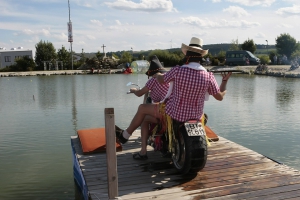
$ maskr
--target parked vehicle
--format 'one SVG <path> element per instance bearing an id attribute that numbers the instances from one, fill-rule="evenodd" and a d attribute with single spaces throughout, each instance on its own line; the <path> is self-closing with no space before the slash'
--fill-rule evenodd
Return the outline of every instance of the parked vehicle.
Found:
<path id="1" fill-rule="evenodd" d="M 148 140 L 148 145 L 152 146 L 156 150 L 161 151 L 163 155 L 170 155 L 173 162 L 173 164 L 180 174 L 194 174 L 203 169 L 206 163 L 207 159 L 207 150 L 206 129 L 205 127 L 206 121 L 203 122 L 203 124 L 198 120 L 191 120 L 184 122 L 179 122 L 172 119 L 173 127 L 172 134 L 168 134 L 167 132 L 162 132 L 161 124 L 158 124 L 156 128 L 154 126 L 151 128 L 157 131 L 153 132 L 150 127 L 150 132 Z M 129 82 L 127 86 L 133 85 L 141 89 L 137 84 Z M 129 90 L 126 94 L 130 94 Z M 211 130 L 210 133 L 214 134 Z"/>
<path id="2" fill-rule="evenodd" d="M 248 51 L 242 50 L 238 50 L 240 51 L 227 51 L 226 54 L 226 60 L 225 65 L 233 66 L 234 65 L 242 65 L 240 66 L 249 65 L 256 65 L 260 64 L 260 59 L 258 58 L 250 52 Z"/>

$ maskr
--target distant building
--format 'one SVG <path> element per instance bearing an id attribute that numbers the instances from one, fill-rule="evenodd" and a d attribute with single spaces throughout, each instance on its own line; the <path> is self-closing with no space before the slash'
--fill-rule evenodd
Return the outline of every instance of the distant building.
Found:
<path id="1" fill-rule="evenodd" d="M 25 56 L 29 56 L 27 57 L 32 58 L 32 50 L 24 50 L 23 47 L 13 48 L 12 48 L 9 50 L 8 50 L 4 47 L 0 47 L 0 69 L 14 64 L 15 63 L 15 59 L 18 58 Z"/>

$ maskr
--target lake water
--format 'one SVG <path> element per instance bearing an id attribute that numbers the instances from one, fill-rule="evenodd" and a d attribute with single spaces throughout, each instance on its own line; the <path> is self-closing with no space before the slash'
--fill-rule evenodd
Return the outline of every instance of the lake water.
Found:
<path id="1" fill-rule="evenodd" d="M 146 75 L 89 75 L 55 76 L 15 77 L 0 77 L 0 126 L 0 178 L 0 199 L 10 200 L 21 199 L 81 199 L 76 191 L 73 179 L 72 156 L 70 141 L 70 136 L 76 135 L 76 130 L 89 128 L 104 127 L 104 108 L 115 108 L 115 123 L 121 127 L 126 128 L 143 99 L 126 93 L 130 87 L 125 86 L 129 82 L 134 82 L 142 86 L 146 83 L 147 79 Z M 224 100 L 220 102 L 211 97 L 205 106 L 205 112 L 209 115 L 208 125 L 219 135 L 294 168 L 300 170 L 300 131 L 300 79 L 294 79 L 248 75 L 232 75 L 227 86 L 228 90 Z M 219 83 L 221 79 L 220 75 L 215 75 Z"/>

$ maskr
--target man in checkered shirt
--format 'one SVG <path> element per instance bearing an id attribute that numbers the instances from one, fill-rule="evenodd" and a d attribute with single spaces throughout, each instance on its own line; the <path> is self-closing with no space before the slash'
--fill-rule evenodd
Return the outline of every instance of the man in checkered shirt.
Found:
<path id="1" fill-rule="evenodd" d="M 202 49 L 203 43 L 202 39 L 194 37 L 191 40 L 189 45 L 182 44 L 181 49 L 185 56 L 184 61 L 184 65 L 175 67 L 165 74 L 157 73 L 153 75 L 161 84 L 170 83 L 170 88 L 173 88 L 171 95 L 166 102 L 166 107 L 165 111 L 171 118 L 180 122 L 184 122 L 188 120 L 196 119 L 200 119 L 203 114 L 204 102 L 208 95 L 212 95 L 217 100 L 222 101 L 226 91 L 226 84 L 231 75 L 231 72 L 222 74 L 222 83 L 219 87 L 212 72 L 207 72 L 205 68 L 201 65 L 203 57 L 209 51 Z M 161 115 L 158 109 L 155 105 L 147 104 L 143 104 L 139 106 L 138 110 L 128 128 L 122 131 L 116 131 L 116 136 L 122 144 L 127 142 L 133 131 L 139 127 L 143 121 L 145 117 L 149 118 L 157 122 Z"/>

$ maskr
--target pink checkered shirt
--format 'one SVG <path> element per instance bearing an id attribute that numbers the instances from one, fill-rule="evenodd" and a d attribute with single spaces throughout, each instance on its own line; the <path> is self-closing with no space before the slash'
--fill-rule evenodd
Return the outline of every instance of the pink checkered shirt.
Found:
<path id="1" fill-rule="evenodd" d="M 200 70 L 195 70 L 190 68 L 177 66 L 173 68 L 168 72 L 164 76 L 164 81 L 167 83 L 174 80 L 173 90 L 171 95 L 169 99 L 166 104 L 166 113 L 174 119 L 178 121 L 183 122 L 194 119 L 200 119 L 203 113 L 205 94 L 207 92 L 211 95 L 217 94 L 220 90 L 213 73 Z"/>
<path id="2" fill-rule="evenodd" d="M 163 100 L 167 93 L 168 92 L 169 84 L 160 84 L 157 80 L 156 78 L 151 78 L 146 84 L 145 86 L 150 90 L 151 90 L 150 96 L 151 96 L 152 101 L 156 102 L 156 103 L 161 101 L 162 100 Z"/>

